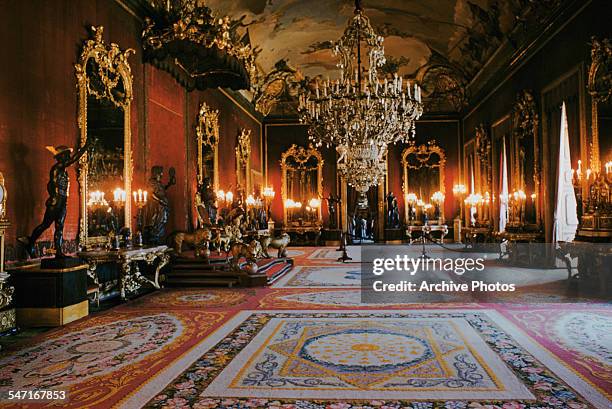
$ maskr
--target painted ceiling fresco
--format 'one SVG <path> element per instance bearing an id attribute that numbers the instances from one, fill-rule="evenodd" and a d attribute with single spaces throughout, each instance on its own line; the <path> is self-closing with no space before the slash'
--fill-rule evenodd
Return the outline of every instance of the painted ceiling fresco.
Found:
<path id="1" fill-rule="evenodd" d="M 388 62 L 387 69 L 422 82 L 426 96 L 438 93 L 453 94 L 439 110 L 459 110 L 464 98 L 455 92 L 469 81 L 510 33 L 529 19 L 539 19 L 564 0 L 363 0 L 362 4 L 375 30 L 385 37 L 384 45 Z M 272 72 L 278 60 L 283 60 L 306 76 L 337 77 L 335 68 L 337 61 L 330 49 L 330 42 L 339 39 L 354 10 L 354 2 L 350 0 L 205 0 L 205 4 L 217 14 L 231 16 L 239 33 L 248 33 L 251 43 L 260 50 L 257 61 L 263 73 Z"/>

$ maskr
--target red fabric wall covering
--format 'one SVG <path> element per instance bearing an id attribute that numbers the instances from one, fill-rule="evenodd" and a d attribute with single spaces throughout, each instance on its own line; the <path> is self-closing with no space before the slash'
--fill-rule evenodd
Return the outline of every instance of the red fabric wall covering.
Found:
<path id="1" fill-rule="evenodd" d="M 32 228 L 40 222 L 44 209 L 48 172 L 53 163 L 52 155 L 45 149 L 45 145 L 62 145 L 74 146 L 78 143 L 77 108 L 77 92 L 74 65 L 78 59 L 83 41 L 89 37 L 88 26 L 102 24 L 105 28 L 105 40 L 118 43 L 122 49 L 133 47 L 138 53 L 130 58 L 134 81 L 134 91 L 132 135 L 136 144 L 141 136 L 137 124 L 142 121 L 142 110 L 134 108 L 142 104 L 142 68 L 139 42 L 141 23 L 114 2 L 102 0 L 84 2 L 68 0 L 49 2 L 29 2 L 10 0 L 3 3 L 0 15 L 0 38 L 4 39 L 0 52 L 0 123 L 0 171 L 4 174 L 9 192 L 8 217 L 13 224 L 7 233 L 7 243 L 12 244 L 17 236 L 29 234 Z M 65 226 L 65 237 L 72 240 L 78 235 L 79 195 L 74 167 L 70 172 L 71 181 L 70 198 Z M 52 239 L 52 228 L 40 239 L 47 240 Z M 135 164 L 139 153 L 135 152 Z"/>
<path id="2" fill-rule="evenodd" d="M 177 184 L 168 191 L 172 209 L 168 231 L 189 228 L 195 188 L 195 122 L 200 102 L 205 100 L 221 111 L 220 178 L 223 189 L 235 183 L 235 143 L 239 128 L 252 129 L 252 168 L 263 172 L 260 150 L 261 142 L 260 124 L 218 90 L 187 94 L 168 74 L 143 63 L 140 42 L 142 23 L 115 1 L 101 0 L 84 1 L 58 0 L 51 2 L 27 2 L 11 0 L 4 2 L 0 20 L 0 37 L 4 40 L 0 52 L 0 144 L 0 171 L 4 174 L 9 192 L 8 217 L 13 224 L 7 233 L 7 243 L 12 246 L 18 236 L 27 235 L 42 218 L 49 170 L 53 163 L 52 155 L 44 149 L 46 145 L 77 145 L 79 138 L 77 119 L 77 91 L 74 65 L 78 60 L 83 42 L 90 37 L 88 29 L 91 25 L 104 25 L 104 41 L 117 43 L 121 49 L 132 48 L 137 52 L 129 58 L 133 79 L 133 99 L 131 107 L 132 128 L 133 188 L 145 187 L 153 165 L 174 166 L 177 172 Z M 78 236 L 79 192 L 75 169 L 70 169 L 71 185 L 65 231 L 66 240 L 74 239 Z M 51 240 L 54 229 L 50 229 L 40 240 Z"/>
<path id="3" fill-rule="evenodd" d="M 166 231 L 183 230 L 188 229 L 187 210 L 188 201 L 184 199 L 188 197 L 188 191 L 185 131 L 185 91 L 169 74 L 148 65 L 146 69 L 147 93 L 147 130 L 146 161 L 147 177 L 151 177 L 151 166 L 160 165 L 164 167 L 164 174 L 163 183 L 166 183 L 169 167 L 175 167 L 177 184 L 169 188 L 167 192 L 171 209 L 169 222 Z"/>

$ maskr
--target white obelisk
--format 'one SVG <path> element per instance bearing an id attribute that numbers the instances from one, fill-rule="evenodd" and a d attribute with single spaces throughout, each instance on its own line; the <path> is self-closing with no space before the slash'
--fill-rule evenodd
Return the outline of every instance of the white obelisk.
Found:
<path id="1" fill-rule="evenodd" d="M 501 232 L 505 231 L 505 227 L 507 223 L 508 219 L 508 199 L 509 195 L 508 188 L 508 177 L 507 160 L 506 151 L 505 136 L 502 143 L 501 164 L 500 166 L 501 170 L 500 203 L 499 226 L 499 231 Z"/>
<path id="2" fill-rule="evenodd" d="M 563 241 L 567 242 L 573 240 L 578 226 L 577 209 L 577 204 L 572 179 L 570 150 L 569 143 L 569 134 L 565 102 L 562 104 L 561 119 L 561 124 L 557 178 L 556 202 L 554 214 L 553 236 L 554 242 Z"/>

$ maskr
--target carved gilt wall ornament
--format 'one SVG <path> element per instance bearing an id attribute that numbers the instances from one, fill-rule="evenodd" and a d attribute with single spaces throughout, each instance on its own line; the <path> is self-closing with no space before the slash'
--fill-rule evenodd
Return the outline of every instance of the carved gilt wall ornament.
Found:
<path id="1" fill-rule="evenodd" d="M 588 87 L 589 93 L 594 100 L 599 103 L 607 102 L 612 94 L 612 43 L 610 39 L 605 39 L 599 40 L 593 36 L 591 46 L 591 65 L 589 70 L 588 83 Z"/>
<path id="2" fill-rule="evenodd" d="M 251 191 L 251 171 L 250 167 L 251 145 L 251 131 L 243 128 L 238 135 L 235 151 L 236 156 L 237 184 L 244 190 L 245 194 L 249 194 Z"/>
<path id="3" fill-rule="evenodd" d="M 124 108 L 129 107 L 132 99 L 132 87 L 127 85 L 121 80 L 129 78 L 130 85 L 132 80 L 131 69 L 126 59 L 136 51 L 130 48 L 123 51 L 114 43 L 107 45 L 103 39 L 104 26 L 92 27 L 93 38 L 86 41 L 82 50 L 78 64 L 75 64 L 75 74 L 77 78 L 78 89 L 85 88 L 88 94 L 100 99 L 107 99 L 113 102 L 116 106 Z"/>
<path id="4" fill-rule="evenodd" d="M 196 126 L 197 148 L 197 164 L 198 168 L 197 179 L 198 185 L 202 184 L 204 180 L 204 154 L 203 150 L 207 149 L 212 152 L 214 164 L 214 180 L 212 182 L 215 187 L 217 186 L 218 170 L 218 155 L 217 148 L 219 141 L 219 111 L 211 109 L 206 103 L 202 103 L 199 110 L 198 119 Z"/>
<path id="5" fill-rule="evenodd" d="M 412 144 L 402 151 L 401 161 L 404 172 L 403 188 L 404 193 L 408 193 L 408 176 L 409 170 L 419 170 L 423 168 L 439 168 L 440 177 L 439 182 L 440 192 L 445 193 L 444 179 L 445 177 L 444 172 L 446 161 L 445 151 L 434 141 L 430 141 L 426 144 L 418 145 Z"/>
<path id="6" fill-rule="evenodd" d="M 481 124 L 475 128 L 475 149 L 480 162 L 480 177 L 484 176 L 484 181 L 486 185 L 486 191 L 491 191 L 492 183 L 492 168 L 491 163 L 492 149 L 491 136 L 483 124 Z"/>
<path id="7" fill-rule="evenodd" d="M 128 49 L 122 51 L 118 45 L 114 43 L 107 44 L 103 38 L 104 26 L 91 26 L 92 38 L 85 41 L 78 62 L 75 66 L 78 94 L 78 124 L 80 131 L 80 143 L 83 147 L 88 139 L 88 96 L 94 96 L 96 100 L 109 101 L 116 107 L 122 111 L 123 119 L 123 170 L 120 176 L 123 190 L 131 193 L 132 165 L 130 104 L 133 98 L 132 83 L 133 79 L 128 59 L 136 50 Z M 91 160 L 86 152 L 79 161 L 78 175 L 80 194 L 80 209 L 79 242 L 81 247 L 89 247 L 100 244 L 104 244 L 109 238 L 105 237 L 88 237 L 88 226 L 89 171 Z M 125 226 L 129 227 L 131 223 L 131 196 L 128 192 L 124 206 L 124 216 Z"/>
<path id="8" fill-rule="evenodd" d="M 238 163 L 242 165 L 247 165 L 249 161 L 251 153 L 251 130 L 242 129 L 238 137 L 236 149 L 236 155 Z"/>

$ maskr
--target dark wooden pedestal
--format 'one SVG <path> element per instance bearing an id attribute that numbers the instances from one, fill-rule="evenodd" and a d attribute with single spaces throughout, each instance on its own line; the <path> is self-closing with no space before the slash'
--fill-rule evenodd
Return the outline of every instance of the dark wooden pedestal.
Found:
<path id="1" fill-rule="evenodd" d="M 17 320 L 20 326 L 28 327 L 39 326 L 58 326 L 66 324 L 88 315 L 87 284 L 87 264 L 81 264 L 73 267 L 57 269 L 44 269 L 39 266 L 15 270 L 11 274 L 15 291 L 15 300 L 17 316 Z"/>

